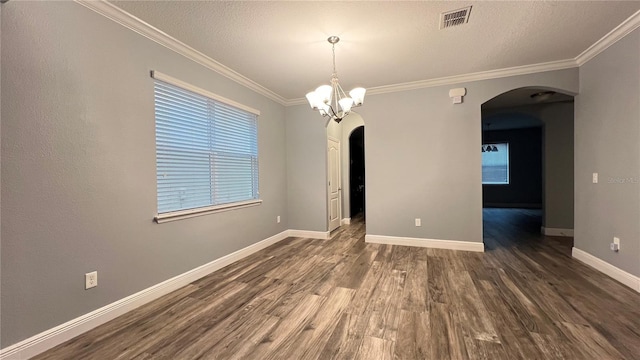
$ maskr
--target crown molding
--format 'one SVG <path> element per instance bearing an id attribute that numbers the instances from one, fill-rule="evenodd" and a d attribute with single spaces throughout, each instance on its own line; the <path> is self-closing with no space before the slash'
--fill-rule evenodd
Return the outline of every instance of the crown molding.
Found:
<path id="1" fill-rule="evenodd" d="M 640 10 L 639 10 L 592 45 L 576 57 L 575 59 L 578 65 L 581 66 L 630 33 L 640 26 Z"/>
<path id="2" fill-rule="evenodd" d="M 556 61 L 499 69 L 466 74 L 423 80 L 382 86 L 367 88 L 367 95 L 371 95 L 391 93 L 440 86 L 458 84 L 468 82 L 493 79 L 521 75 L 579 67 L 574 59 L 567 59 Z M 306 98 L 290 99 L 285 102 L 286 106 L 306 104 Z"/>
<path id="3" fill-rule="evenodd" d="M 479 72 L 389 85 L 367 88 L 367 95 L 373 95 L 405 91 L 438 86 L 457 84 L 461 83 L 537 73 L 579 67 L 640 26 L 640 12 L 639 10 L 575 58 L 542 63 Z M 224 65 L 211 58 L 138 18 L 128 13 L 105 0 L 73 0 L 78 4 L 82 5 L 101 15 L 189 59 L 214 71 L 284 106 L 291 106 L 305 104 L 306 98 L 287 99 Z"/>
<path id="4" fill-rule="evenodd" d="M 286 100 L 284 105 L 288 107 L 289 106 L 293 106 L 297 105 L 308 104 L 306 98 L 294 98 L 296 99 L 292 99 Z"/>
<path id="5" fill-rule="evenodd" d="M 535 64 L 512 67 L 466 74 L 438 78 L 406 83 L 374 87 L 366 91 L 370 94 L 381 94 L 393 92 L 404 91 L 437 86 L 448 85 L 507 77 L 522 75 L 573 68 L 578 66 L 574 59 L 562 60 Z"/>
<path id="6" fill-rule="evenodd" d="M 155 27 L 132 15 L 112 4 L 104 0 L 95 1 L 89 0 L 73 0 L 77 3 L 155 42 L 169 49 L 238 83 L 282 105 L 286 105 L 286 99 L 272 91 L 211 58 L 180 41 Z"/>

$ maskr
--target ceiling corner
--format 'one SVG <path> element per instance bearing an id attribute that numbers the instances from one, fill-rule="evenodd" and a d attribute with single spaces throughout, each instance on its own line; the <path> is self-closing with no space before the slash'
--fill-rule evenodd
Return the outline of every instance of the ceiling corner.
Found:
<path id="1" fill-rule="evenodd" d="M 639 10 L 619 25 L 589 47 L 575 58 L 577 65 L 581 66 L 612 45 L 639 27 L 640 27 L 640 10 Z"/>

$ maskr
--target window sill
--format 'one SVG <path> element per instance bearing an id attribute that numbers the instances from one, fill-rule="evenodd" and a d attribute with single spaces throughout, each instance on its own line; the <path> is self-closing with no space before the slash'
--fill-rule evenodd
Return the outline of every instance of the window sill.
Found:
<path id="1" fill-rule="evenodd" d="M 167 222 L 185 219 L 200 216 L 226 211 L 239 209 L 249 207 L 260 205 L 263 201 L 259 199 L 257 200 L 253 200 L 228 204 L 192 209 L 171 212 L 159 214 L 154 218 L 154 221 L 159 224 Z"/>

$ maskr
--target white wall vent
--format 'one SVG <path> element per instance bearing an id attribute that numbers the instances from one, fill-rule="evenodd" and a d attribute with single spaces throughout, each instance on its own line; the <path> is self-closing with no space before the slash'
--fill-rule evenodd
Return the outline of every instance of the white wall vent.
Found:
<path id="1" fill-rule="evenodd" d="M 471 6 L 443 13 L 440 14 L 440 29 L 456 26 L 462 25 L 468 22 L 472 6 Z"/>

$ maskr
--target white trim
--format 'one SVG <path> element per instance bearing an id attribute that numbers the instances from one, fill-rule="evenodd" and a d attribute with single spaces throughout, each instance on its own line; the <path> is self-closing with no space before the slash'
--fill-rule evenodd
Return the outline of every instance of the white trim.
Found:
<path id="1" fill-rule="evenodd" d="M 106 1 L 80 0 L 75 0 L 75 2 L 159 44 L 169 49 L 238 83 L 280 104 L 285 105 L 285 98 L 213 59 L 138 18 L 128 13 L 114 5 Z"/>
<path id="2" fill-rule="evenodd" d="M 159 214 L 153 219 L 159 224 L 172 221 L 190 218 L 220 212 L 256 206 L 262 204 L 262 200 L 248 200 L 250 201 L 239 202 L 205 207 L 185 210 L 175 211 Z"/>
<path id="3" fill-rule="evenodd" d="M 616 280 L 638 292 L 640 292 L 640 278 L 621 269 L 588 253 L 573 246 L 572 251 L 572 257 L 584 263 Z"/>
<path id="4" fill-rule="evenodd" d="M 575 59 L 578 65 L 581 66 L 587 62 L 630 33 L 640 26 L 640 10 L 639 10 L 615 28 L 605 35 L 576 57 Z"/>
<path id="5" fill-rule="evenodd" d="M 556 228 L 549 228 L 542 226 L 541 227 L 541 234 L 548 236 L 572 237 L 574 236 L 574 230 L 572 229 Z"/>
<path id="6" fill-rule="evenodd" d="M 557 61 L 506 68 L 479 72 L 452 76 L 423 80 L 396 84 L 367 88 L 367 95 L 373 95 L 398 92 L 440 86 L 449 85 L 514 76 L 550 71 L 560 70 L 579 67 L 575 59 L 566 59 Z M 285 101 L 286 106 L 305 104 L 306 98 L 298 98 Z"/>
<path id="7" fill-rule="evenodd" d="M 367 89 L 368 95 L 380 94 L 418 89 L 439 86 L 485 80 L 536 73 L 550 71 L 560 70 L 577 67 L 577 62 L 573 59 L 562 60 L 542 63 L 519 66 L 459 75 L 445 77 L 397 84 L 375 87 Z"/>
<path id="8" fill-rule="evenodd" d="M 224 97 L 200 88 L 155 70 L 151 70 L 151 77 L 155 79 L 181 88 L 201 95 L 226 104 L 235 107 L 253 114 L 260 117 L 260 111 L 251 107 L 242 104 Z"/>
<path id="9" fill-rule="evenodd" d="M 366 234 L 365 237 L 365 242 L 370 243 L 407 246 L 422 247 L 443 249 L 456 250 L 479 252 L 484 252 L 484 243 L 480 242 L 480 243 L 464 241 L 433 239 L 420 238 L 400 237 L 391 236 L 373 235 Z"/>
<path id="10" fill-rule="evenodd" d="M 123 314 L 193 282 L 215 271 L 289 237 L 289 229 L 261 241 L 162 282 L 98 309 L 38 334 L 20 342 L 0 350 L 0 359 L 28 359 L 109 321 Z"/>
<path id="11" fill-rule="evenodd" d="M 640 11 L 638 11 L 575 58 L 472 73 L 368 88 L 367 93 L 371 95 L 396 92 L 475 81 L 521 75 L 579 67 L 614 43 L 622 38 L 640 26 Z M 179 54 L 224 76 L 264 96 L 285 106 L 305 104 L 306 98 L 287 99 L 222 64 L 149 24 L 106 1 L 82 0 L 73 0 L 77 3 Z"/>
<path id="12" fill-rule="evenodd" d="M 341 220 L 341 224 L 343 225 L 346 225 L 351 223 L 351 218 L 344 218 Z"/>
<path id="13" fill-rule="evenodd" d="M 329 239 L 330 237 L 330 231 L 324 232 L 319 231 L 297 230 L 290 229 L 289 231 L 288 229 L 288 236 L 291 237 L 309 238 L 316 239 Z"/>

